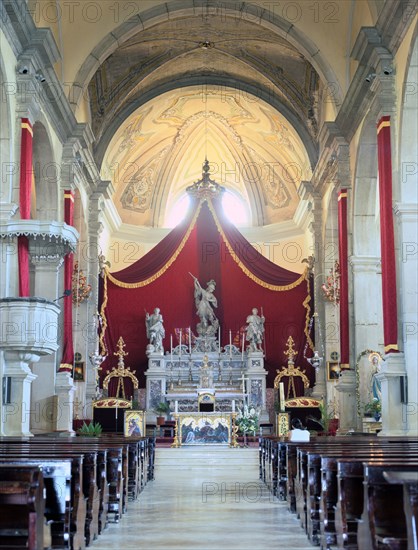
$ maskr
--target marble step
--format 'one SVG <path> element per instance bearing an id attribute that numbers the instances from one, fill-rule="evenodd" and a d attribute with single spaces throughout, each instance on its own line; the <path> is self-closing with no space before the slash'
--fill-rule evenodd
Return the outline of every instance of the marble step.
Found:
<path id="1" fill-rule="evenodd" d="M 156 471 L 160 468 L 187 469 L 200 469 L 204 468 L 228 470 L 247 469 L 251 468 L 258 469 L 258 449 L 250 448 L 239 448 L 235 449 L 227 447 L 223 447 L 200 446 L 198 447 L 166 448 L 156 448 L 155 465 Z"/>

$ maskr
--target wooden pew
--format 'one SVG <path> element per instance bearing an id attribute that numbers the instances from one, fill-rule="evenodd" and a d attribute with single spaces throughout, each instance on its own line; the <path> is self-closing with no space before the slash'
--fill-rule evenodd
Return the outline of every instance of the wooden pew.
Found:
<path id="1" fill-rule="evenodd" d="M 131 498 L 136 498 L 149 479 L 154 479 L 153 469 L 155 446 L 155 438 L 127 438 L 119 434 L 105 435 L 96 439 L 78 437 L 74 438 L 53 438 L 49 436 L 37 436 L 33 438 L 0 438 L 1 443 L 0 458 L 5 454 L 14 460 L 23 457 L 36 459 L 63 456 L 82 457 L 83 471 L 74 472 L 75 476 L 71 476 L 71 503 L 72 515 L 70 519 L 70 526 L 67 530 L 70 546 L 77 550 L 84 548 L 102 532 L 108 521 L 108 514 L 114 514 L 114 520 L 118 521 L 127 508 L 128 493 Z M 62 536 L 55 520 L 52 525 L 54 544 L 59 544 L 58 537 Z M 55 547 L 70 547 L 65 545 Z"/>
<path id="2" fill-rule="evenodd" d="M 401 485 L 388 483 L 384 476 L 384 472 L 402 471 L 407 468 L 418 473 L 418 459 L 410 459 L 404 459 L 399 461 L 369 462 L 364 462 L 364 500 L 363 511 L 358 530 L 358 550 L 377 550 L 383 548 L 394 550 L 408 550 L 407 530 L 405 512 L 403 506 L 403 491 Z"/>
<path id="3" fill-rule="evenodd" d="M 406 471 L 390 471 L 385 470 L 383 474 L 386 480 L 391 484 L 402 485 L 403 489 L 403 501 L 407 528 L 408 548 L 415 550 L 418 550 L 418 472 L 416 471 L 406 469 Z"/>
<path id="4" fill-rule="evenodd" d="M 25 548 L 32 550 L 42 549 L 44 545 L 45 510 L 43 476 L 41 468 L 32 466 L 17 466 L 13 464 L 3 464 L 0 470 L 0 548 L 6 547 L 10 549 Z"/>
<path id="5" fill-rule="evenodd" d="M 82 456 L 74 458 L 50 458 L 38 457 L 28 453 L 6 453 L 0 452 L 0 471 L 3 465 L 12 466 L 17 468 L 30 466 L 42 469 L 45 492 L 45 518 L 50 524 L 51 532 L 52 548 L 70 548 L 71 541 L 75 540 L 74 549 L 84 548 L 84 529 L 85 509 L 83 514 L 82 500 L 79 496 L 81 492 L 82 464 Z M 82 519 L 81 526 L 77 528 L 77 522 Z M 81 544 L 77 546 L 79 540 Z"/>
<path id="6" fill-rule="evenodd" d="M 363 514 L 365 498 L 364 489 L 364 459 L 354 457 L 350 459 L 338 459 L 338 501 L 335 512 L 335 523 L 338 546 L 340 548 L 358 548 L 358 528 Z M 410 458 L 405 453 L 403 460 L 406 468 L 407 460 L 413 461 L 417 458 Z M 384 460 L 390 461 L 390 456 Z M 381 458 L 376 458 L 378 464 Z"/>

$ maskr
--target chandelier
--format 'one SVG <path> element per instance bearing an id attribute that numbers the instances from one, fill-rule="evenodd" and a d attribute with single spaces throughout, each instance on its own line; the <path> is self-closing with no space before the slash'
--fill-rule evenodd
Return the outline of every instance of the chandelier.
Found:
<path id="1" fill-rule="evenodd" d="M 326 279 L 326 282 L 321 285 L 322 290 L 325 298 L 331 302 L 337 305 L 340 301 L 340 275 L 341 277 L 340 268 L 340 263 L 336 260 L 334 264 L 334 267 L 329 270 L 329 274 Z"/>
<path id="2" fill-rule="evenodd" d="M 91 285 L 87 284 L 87 278 L 84 273 L 79 267 L 78 262 L 75 262 L 73 271 L 72 280 L 72 296 L 73 304 L 79 306 L 83 302 L 88 299 L 91 293 Z"/>

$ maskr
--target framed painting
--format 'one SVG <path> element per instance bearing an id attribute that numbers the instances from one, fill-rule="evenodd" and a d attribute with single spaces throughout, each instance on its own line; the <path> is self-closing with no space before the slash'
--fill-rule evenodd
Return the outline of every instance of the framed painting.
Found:
<path id="1" fill-rule="evenodd" d="M 135 410 L 125 410 L 124 415 L 124 433 L 125 437 L 129 437 L 133 436 L 140 437 L 145 436 L 145 411 Z"/>
<path id="2" fill-rule="evenodd" d="M 340 364 L 341 363 L 332 361 L 328 361 L 327 364 L 327 380 L 330 381 L 335 381 L 339 379 L 341 370 Z"/>
<path id="3" fill-rule="evenodd" d="M 73 377 L 74 381 L 84 381 L 85 379 L 85 363 L 80 361 L 76 361 L 74 362 L 74 366 Z"/>

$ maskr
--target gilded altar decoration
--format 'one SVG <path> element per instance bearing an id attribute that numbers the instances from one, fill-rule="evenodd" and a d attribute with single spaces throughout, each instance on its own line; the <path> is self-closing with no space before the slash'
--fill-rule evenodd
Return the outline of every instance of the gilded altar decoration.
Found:
<path id="1" fill-rule="evenodd" d="M 215 181 L 210 178 L 209 172 L 210 168 L 209 162 L 206 158 L 203 167 L 202 174 L 202 178 L 194 183 L 193 185 L 186 188 L 187 193 L 195 197 L 199 198 L 203 200 L 212 198 L 221 194 L 225 191 L 225 188 L 221 186 Z"/>
<path id="2" fill-rule="evenodd" d="M 329 274 L 327 277 L 326 282 L 322 284 L 321 288 L 324 294 L 324 297 L 335 304 L 338 305 L 340 301 L 340 281 L 341 273 L 339 261 L 335 260 L 334 267 L 329 270 Z"/>
<path id="3" fill-rule="evenodd" d="M 118 351 L 113 354 L 118 357 L 118 366 L 113 368 L 106 376 L 103 382 L 103 388 L 108 390 L 109 381 L 113 378 L 117 378 L 118 382 L 117 389 L 115 397 L 119 399 L 120 395 L 123 399 L 126 399 L 125 391 L 124 378 L 129 378 L 132 382 L 134 389 L 138 389 L 138 380 L 136 376 L 131 372 L 130 367 L 125 367 L 124 362 L 124 357 L 129 354 L 124 351 L 125 344 L 123 339 L 121 335 L 118 341 Z"/>
<path id="4" fill-rule="evenodd" d="M 277 420 L 276 424 L 277 428 L 277 434 L 275 434 L 279 437 L 286 437 L 289 431 L 290 421 L 290 414 L 285 412 L 281 412 L 277 414 Z"/>
<path id="5" fill-rule="evenodd" d="M 277 374 L 274 381 L 274 389 L 278 389 L 280 381 L 283 377 L 287 377 L 290 379 L 288 384 L 287 395 L 286 399 L 295 398 L 297 397 L 294 382 L 294 377 L 299 377 L 303 380 L 304 388 L 309 388 L 310 383 L 308 378 L 305 374 L 306 370 L 301 371 L 300 367 L 295 367 L 294 363 L 294 359 L 298 353 L 294 348 L 294 340 L 290 335 L 286 343 L 288 349 L 283 353 L 288 357 L 288 363 L 287 367 L 283 367 L 279 370 L 277 368 Z M 291 397 L 291 391 L 293 395 Z"/>
<path id="6" fill-rule="evenodd" d="M 213 444 L 231 444 L 231 419 L 229 415 L 223 415 L 215 413 L 201 413 L 199 414 L 187 414 L 179 415 L 179 444 L 184 445 Z"/>
<path id="7" fill-rule="evenodd" d="M 78 262 L 75 262 L 73 271 L 72 280 L 72 298 L 73 304 L 79 306 L 83 302 L 88 299 L 91 293 L 91 285 L 87 284 L 87 278 L 83 271 L 84 270 L 79 269 L 79 265 Z"/>

